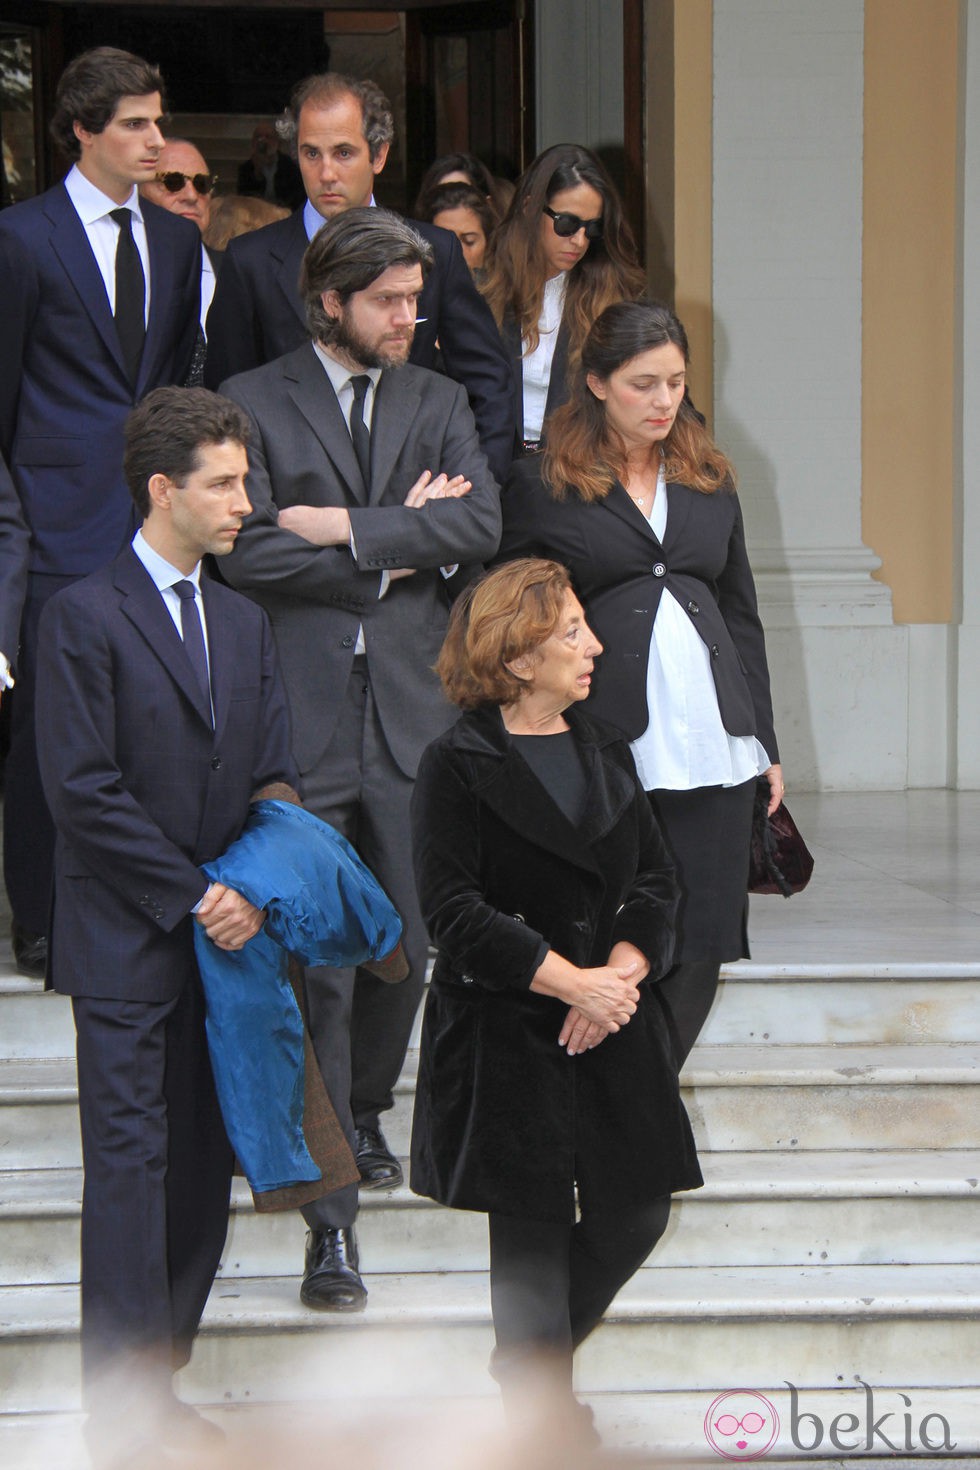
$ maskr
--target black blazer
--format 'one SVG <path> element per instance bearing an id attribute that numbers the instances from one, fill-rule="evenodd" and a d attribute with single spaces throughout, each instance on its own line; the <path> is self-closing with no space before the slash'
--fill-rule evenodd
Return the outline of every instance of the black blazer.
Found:
<path id="1" fill-rule="evenodd" d="M 213 389 L 226 379 L 258 367 L 302 346 L 310 337 L 298 287 L 301 265 L 308 242 L 301 208 L 288 218 L 229 241 L 208 320 L 208 345 L 204 383 Z M 512 459 L 513 435 L 512 385 L 492 315 L 475 287 L 455 236 L 432 225 L 409 221 L 434 249 L 435 261 L 423 287 L 410 361 L 419 367 L 437 367 L 437 340 L 447 375 L 466 388 L 482 446 L 494 476 L 501 481 Z"/>
<path id="2" fill-rule="evenodd" d="M 571 1223 L 574 1216 L 573 1182 L 611 1211 L 701 1183 L 693 1142 L 679 1094 L 667 1027 L 655 982 L 671 964 L 677 889 L 670 859 L 622 738 L 575 705 L 565 713 L 587 770 L 588 792 L 582 822 L 572 826 L 510 740 L 498 709 L 489 706 L 463 715 L 423 756 L 412 802 L 414 855 L 420 906 L 438 953 L 425 1010 L 412 1144 L 411 1188 L 449 1205 Z M 593 1050 L 572 1059 L 556 1044 L 568 1006 L 529 990 L 543 942 L 578 967 L 604 965 L 614 944 L 628 940 L 648 958 L 651 968 L 634 1018 Z"/>
<path id="3" fill-rule="evenodd" d="M 667 485 L 668 517 L 664 543 L 658 540 L 624 488 L 616 482 L 604 500 L 586 504 L 570 489 L 563 501 L 555 501 L 541 482 L 539 459 L 516 462 L 502 496 L 503 532 L 497 562 L 535 555 L 553 558 L 568 566 L 594 632 L 605 646 L 593 678 L 590 708 L 635 740 L 647 727 L 646 671 L 653 625 L 663 588 L 669 588 L 708 648 L 722 722 L 730 735 L 756 735 L 774 763 L 778 761 L 764 638 L 737 495 L 723 490 L 706 495 L 681 484 Z"/>

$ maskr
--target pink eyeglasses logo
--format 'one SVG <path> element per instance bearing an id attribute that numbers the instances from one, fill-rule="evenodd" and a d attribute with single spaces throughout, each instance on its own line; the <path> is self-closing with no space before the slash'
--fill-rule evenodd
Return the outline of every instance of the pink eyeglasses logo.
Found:
<path id="1" fill-rule="evenodd" d="M 774 1445 L 779 1434 L 780 1422 L 775 1408 L 768 1398 L 757 1392 L 749 1390 L 731 1390 L 718 1395 L 713 1401 L 705 1415 L 704 1432 L 709 1445 L 720 1455 L 729 1460 L 748 1461 L 763 1457 Z"/>

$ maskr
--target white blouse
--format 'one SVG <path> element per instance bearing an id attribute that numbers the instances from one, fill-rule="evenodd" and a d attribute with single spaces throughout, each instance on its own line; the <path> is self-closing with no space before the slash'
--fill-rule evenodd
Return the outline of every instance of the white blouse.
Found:
<path id="1" fill-rule="evenodd" d="M 524 356 L 522 366 L 523 388 L 523 439 L 529 443 L 540 440 L 545 415 L 553 360 L 564 307 L 568 273 L 562 272 L 545 282 L 542 310 L 538 323 L 539 339 L 536 349 Z"/>
<path id="2" fill-rule="evenodd" d="M 644 789 L 684 790 L 713 785 L 734 786 L 762 773 L 772 764 L 762 744 L 753 736 L 730 736 L 721 720 L 708 651 L 680 604 L 665 587 L 662 592 L 651 636 L 647 672 L 647 697 L 649 720 L 646 731 L 630 745 Z M 661 543 L 664 539 L 668 509 L 664 470 L 662 465 L 648 522 Z"/>

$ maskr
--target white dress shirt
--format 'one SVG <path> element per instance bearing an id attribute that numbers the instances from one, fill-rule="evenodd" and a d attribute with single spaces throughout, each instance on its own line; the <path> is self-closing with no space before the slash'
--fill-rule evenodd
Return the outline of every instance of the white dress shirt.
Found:
<path id="1" fill-rule="evenodd" d="M 127 207 L 133 215 L 132 233 L 142 262 L 145 285 L 145 322 L 149 319 L 151 288 L 149 253 L 145 225 L 141 211 L 139 195 L 135 184 L 129 197 L 121 207 L 101 191 L 74 165 L 65 178 L 65 188 L 83 226 L 105 286 L 111 312 L 115 312 L 115 260 L 120 227 L 111 216 L 112 209 Z"/>
<path id="2" fill-rule="evenodd" d="M 216 277 L 212 263 L 206 248 L 202 242 L 201 248 L 202 254 L 200 312 L 200 323 L 202 332 L 206 335 L 206 326 L 208 313 L 215 293 L 216 283 Z"/>
<path id="3" fill-rule="evenodd" d="M 553 360 L 564 308 L 567 285 L 567 272 L 562 272 L 545 282 L 542 309 L 538 324 L 539 340 L 536 349 L 524 356 L 522 364 L 523 392 L 523 439 L 528 442 L 540 441 L 547 403 Z"/>
<path id="4" fill-rule="evenodd" d="M 756 736 L 731 736 L 722 724 L 708 650 L 681 606 L 665 586 L 662 592 L 652 632 L 647 669 L 648 727 L 631 746 L 643 789 L 685 790 L 714 785 L 734 786 L 764 772 L 772 763 Z M 668 511 L 664 471 L 662 465 L 648 522 L 655 535 L 663 543 Z"/>
<path id="5" fill-rule="evenodd" d="M 185 574 L 168 562 L 152 548 L 143 536 L 142 531 L 138 529 L 132 541 L 132 549 L 147 571 L 157 588 L 178 632 L 182 638 L 181 599 L 174 589 L 176 583 L 186 581 L 195 587 L 195 604 L 201 621 L 210 678 L 210 658 L 205 610 L 200 587 L 201 567 L 200 561 L 190 573 Z"/>

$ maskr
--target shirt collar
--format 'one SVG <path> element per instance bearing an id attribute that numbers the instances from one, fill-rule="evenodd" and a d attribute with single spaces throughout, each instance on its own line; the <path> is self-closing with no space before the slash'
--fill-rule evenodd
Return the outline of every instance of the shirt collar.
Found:
<path id="1" fill-rule="evenodd" d="M 307 199 L 303 211 L 303 221 L 307 239 L 311 241 L 327 221 L 316 211 L 311 202 Z M 375 207 L 376 203 L 373 192 L 366 207 Z"/>
<path id="2" fill-rule="evenodd" d="M 120 207 L 128 208 L 142 221 L 138 190 L 134 184 L 131 194 L 121 206 L 95 186 L 80 170 L 77 165 L 73 166 L 63 182 L 70 199 L 83 225 L 89 225 L 106 216 L 113 210 Z"/>
<path id="3" fill-rule="evenodd" d="M 133 538 L 132 549 L 141 562 L 157 588 L 162 592 L 174 586 L 179 581 L 189 581 L 194 585 L 196 592 L 200 592 L 201 563 L 199 561 L 191 572 L 186 574 L 165 560 L 147 541 L 143 535 L 142 530 L 138 530 Z"/>
<path id="4" fill-rule="evenodd" d="M 353 375 L 366 374 L 371 380 L 373 386 L 376 390 L 382 373 L 381 368 L 371 368 L 359 369 L 352 373 L 351 369 L 340 363 L 318 342 L 314 341 L 313 345 L 314 351 L 325 370 L 338 396 Z"/>

